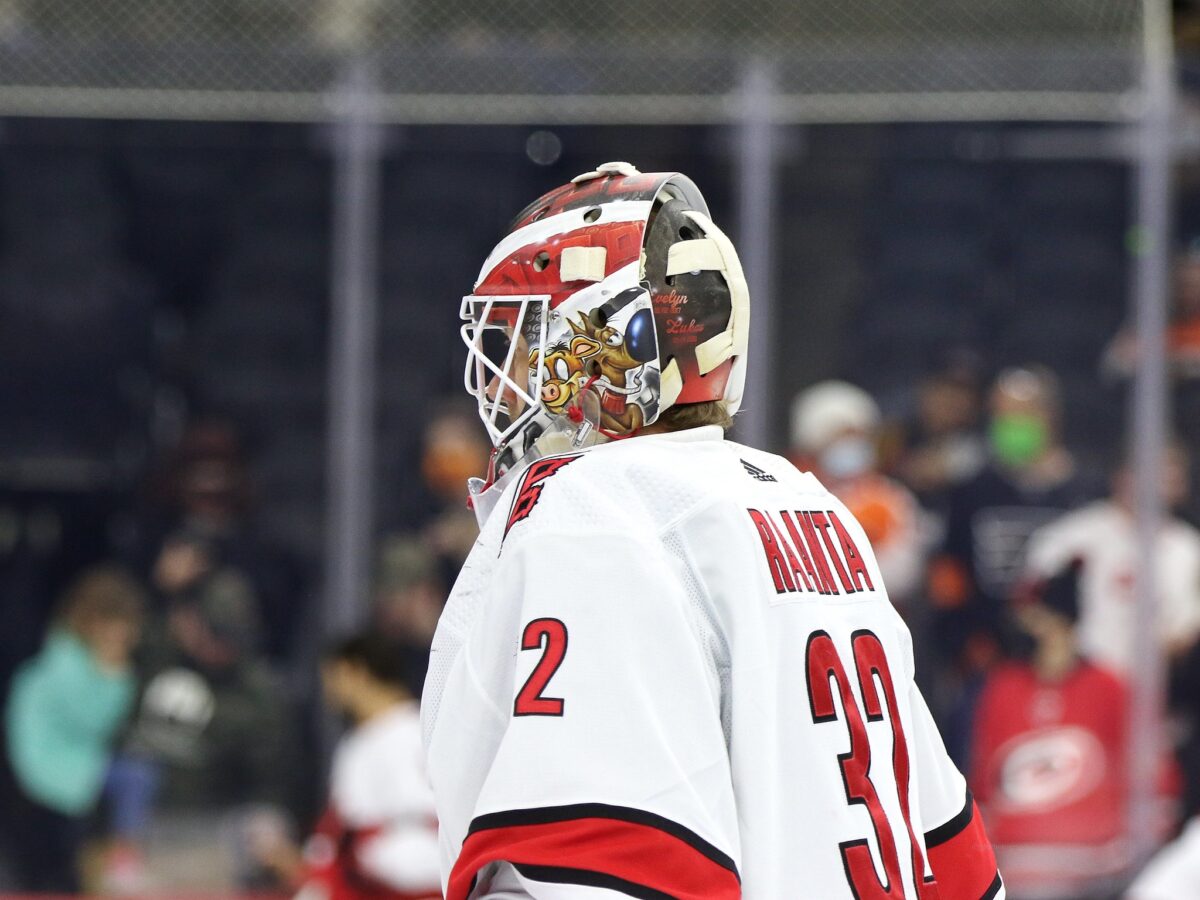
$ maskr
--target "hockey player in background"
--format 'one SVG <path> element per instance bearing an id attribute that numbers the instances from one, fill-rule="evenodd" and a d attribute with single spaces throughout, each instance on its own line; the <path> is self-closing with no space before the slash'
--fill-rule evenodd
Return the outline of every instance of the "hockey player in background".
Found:
<path id="1" fill-rule="evenodd" d="M 321 671 L 325 697 L 330 706 L 349 717 L 351 728 L 336 748 L 330 778 L 329 803 L 302 851 L 277 835 L 253 834 L 251 851 L 286 883 L 299 888 L 294 900 L 432 900 L 439 899 L 436 824 L 429 787 L 422 765 L 417 703 L 409 687 L 407 657 L 396 644 L 374 635 L 356 635 L 335 643 L 326 654 Z"/>
<path id="2" fill-rule="evenodd" d="M 750 300 L 739 260 L 692 181 L 676 173 L 643 174 L 627 164 L 612 162 L 531 203 L 492 252 L 462 310 L 468 384 L 496 450 L 489 477 L 469 486 L 483 528 L 442 615 L 433 646 L 422 711 L 428 765 L 441 827 L 442 875 L 446 898 L 756 898 L 976 900 L 1005 895 L 994 855 L 963 778 L 948 758 L 913 679 L 911 637 L 892 605 L 860 524 L 815 478 L 777 457 L 723 439 L 742 398 Z"/>

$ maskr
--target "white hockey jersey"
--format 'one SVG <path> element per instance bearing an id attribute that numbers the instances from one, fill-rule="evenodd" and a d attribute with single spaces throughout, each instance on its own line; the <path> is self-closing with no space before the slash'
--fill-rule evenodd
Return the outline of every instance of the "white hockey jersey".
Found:
<path id="1" fill-rule="evenodd" d="M 1026 548 L 1028 572 L 1041 578 L 1061 572 L 1072 560 L 1082 560 L 1080 617 L 1077 628 L 1081 649 L 1089 659 L 1124 677 L 1134 665 L 1133 635 L 1139 608 L 1135 588 L 1140 561 L 1135 520 L 1110 500 L 1098 501 L 1062 516 L 1034 533 Z M 1155 545 L 1158 604 L 1158 631 L 1163 645 L 1172 649 L 1190 645 L 1200 632 L 1200 534 L 1191 525 L 1169 516 L 1163 523 Z"/>
<path id="2" fill-rule="evenodd" d="M 308 872 L 300 900 L 385 900 L 414 900 L 436 896 L 438 885 L 438 854 L 433 800 L 424 769 L 416 702 L 405 702 L 356 727 L 341 740 L 333 756 L 329 803 L 305 849 Z"/>
<path id="3" fill-rule="evenodd" d="M 1004 896 L 995 860 L 963 778 L 950 761 L 914 682 L 910 635 L 887 598 L 875 559 L 857 521 L 813 478 L 781 458 L 725 441 L 718 427 L 642 437 L 535 462 L 506 490 L 453 589 L 435 636 L 422 711 L 428 767 L 440 819 L 443 884 L 447 898 L 756 898 L 976 900 Z"/>

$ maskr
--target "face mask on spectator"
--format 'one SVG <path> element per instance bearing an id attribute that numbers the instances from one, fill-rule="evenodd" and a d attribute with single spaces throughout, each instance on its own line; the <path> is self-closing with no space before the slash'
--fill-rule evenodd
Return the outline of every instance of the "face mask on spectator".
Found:
<path id="1" fill-rule="evenodd" d="M 992 420 L 989 432 L 990 444 L 995 455 L 1001 463 L 1011 466 L 1021 466 L 1034 460 L 1045 448 L 1049 441 L 1049 434 L 1046 425 L 1036 417 L 1021 413 L 1006 413 L 997 416 Z"/>
<path id="2" fill-rule="evenodd" d="M 860 436 L 848 435 L 837 439 L 822 451 L 819 457 L 819 463 L 822 471 L 828 476 L 839 479 L 853 478 L 871 469 L 875 462 L 875 451 L 870 441 Z"/>

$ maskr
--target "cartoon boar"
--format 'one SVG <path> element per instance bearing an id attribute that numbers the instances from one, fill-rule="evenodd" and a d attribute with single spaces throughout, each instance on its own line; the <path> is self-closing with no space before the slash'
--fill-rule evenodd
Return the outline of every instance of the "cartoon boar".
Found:
<path id="1" fill-rule="evenodd" d="M 641 367 L 658 353 L 653 338 L 653 321 L 649 310 L 640 310 L 631 317 L 624 335 L 608 324 L 605 316 L 580 315 L 578 321 L 569 323 L 574 335 L 571 342 L 571 352 L 581 360 L 587 372 L 601 378 L 601 426 L 616 434 L 627 434 L 641 427 L 645 420 L 643 408 L 629 399 L 643 388 L 630 372 Z"/>
<path id="2" fill-rule="evenodd" d="M 540 364 L 542 371 L 540 398 L 542 403 L 552 414 L 561 414 L 576 400 L 585 376 L 583 359 L 574 351 L 578 336 L 570 347 L 562 342 L 548 347 L 544 358 L 540 358 L 539 351 L 535 349 L 529 356 L 529 367 L 531 374 L 537 371 Z M 594 341 L 579 345 L 579 350 L 590 353 L 595 353 Z"/>

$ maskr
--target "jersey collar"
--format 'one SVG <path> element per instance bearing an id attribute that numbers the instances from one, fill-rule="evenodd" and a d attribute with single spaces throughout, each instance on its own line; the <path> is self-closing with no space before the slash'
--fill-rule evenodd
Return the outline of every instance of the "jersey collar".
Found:
<path id="1" fill-rule="evenodd" d="M 686 443 L 706 441 L 723 440 L 725 435 L 723 429 L 718 425 L 703 425 L 677 431 L 648 434 L 639 434 L 619 443 L 625 444 L 647 440 L 660 441 L 681 442 Z M 614 444 L 610 443 L 597 445 L 596 449 Z"/>

